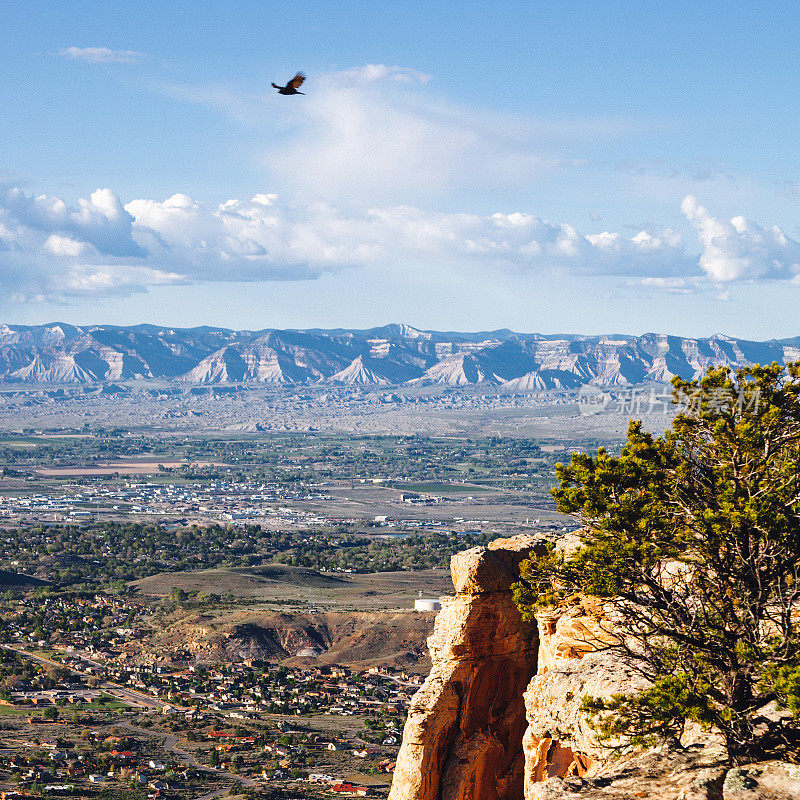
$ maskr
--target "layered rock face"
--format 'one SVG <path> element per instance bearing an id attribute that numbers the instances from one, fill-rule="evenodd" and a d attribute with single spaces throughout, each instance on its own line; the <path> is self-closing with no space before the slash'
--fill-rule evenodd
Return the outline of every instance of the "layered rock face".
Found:
<path id="1" fill-rule="evenodd" d="M 592 771 L 592 767 L 607 760 L 609 753 L 600 743 L 581 710 L 582 699 L 586 696 L 609 698 L 614 694 L 645 687 L 645 682 L 606 651 L 598 651 L 594 643 L 607 639 L 608 622 L 601 604 L 582 599 L 562 614 L 540 614 L 537 618 L 540 645 L 536 672 L 524 694 L 529 727 L 525 734 L 524 747 L 526 758 L 526 794 L 530 794 L 532 785 L 551 777 L 582 776 Z"/>
<path id="2" fill-rule="evenodd" d="M 586 695 L 608 699 L 613 695 L 645 688 L 648 683 L 611 653 L 597 649 L 596 644 L 609 639 L 610 622 L 602 604 L 581 597 L 561 614 L 540 613 L 537 618 L 539 641 L 537 669 L 524 695 L 529 726 L 524 737 L 525 771 L 524 800 L 636 800 L 721 800 L 717 792 L 725 773 L 721 760 L 723 752 L 719 742 L 698 731 L 702 743 L 681 753 L 666 753 L 658 750 L 629 752 L 617 759 L 602 745 L 580 708 Z"/>
<path id="3" fill-rule="evenodd" d="M 800 766 L 774 761 L 729 769 L 720 739 L 695 727 L 682 741 L 686 749 L 672 751 L 659 748 L 626 752 L 619 758 L 602 746 L 580 709 L 584 696 L 607 697 L 645 687 L 645 682 L 608 651 L 597 650 L 595 644 L 608 638 L 609 619 L 602 605 L 582 597 L 560 614 L 540 614 L 535 625 L 523 621 L 509 590 L 518 577 L 520 561 L 545 549 L 533 536 L 518 536 L 459 553 L 452 558 L 451 569 L 456 595 L 445 599 L 428 642 L 433 664 L 429 677 L 412 700 L 389 800 L 789 800 L 800 797 Z M 556 546 L 570 549 L 577 544 L 575 537 Z"/>
<path id="4" fill-rule="evenodd" d="M 523 693 L 536 669 L 538 641 L 536 626 L 523 621 L 511 595 L 510 587 L 519 574 L 519 562 L 544 547 L 531 536 L 521 536 L 495 542 L 457 554 L 450 564 L 456 596 L 445 598 L 428 643 L 433 663 L 431 673 L 412 701 L 392 785 L 390 800 L 519 800 L 523 794 L 524 764 L 522 740 L 526 725 Z"/>

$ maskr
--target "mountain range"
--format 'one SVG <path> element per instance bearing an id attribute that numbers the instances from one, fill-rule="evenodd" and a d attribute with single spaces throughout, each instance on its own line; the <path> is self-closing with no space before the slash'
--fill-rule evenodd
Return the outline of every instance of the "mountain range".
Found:
<path id="1" fill-rule="evenodd" d="M 0 382 L 7 384 L 94 384 L 146 380 L 156 380 L 187 384 L 259 384 L 426 385 L 467 386 L 477 384 L 500 386 L 505 390 L 522 393 L 576 388 L 586 384 L 609 387 L 668 382 L 673 375 L 696 376 L 713 364 L 741 365 L 800 360 L 800 337 L 758 342 L 718 335 L 698 339 L 659 334 L 601 336 L 522 334 L 507 330 L 471 333 L 424 331 L 401 323 L 368 329 L 241 330 L 207 327 L 184 329 L 148 325 L 124 326 L 107 325 L 77 326 L 55 323 L 35 326 L 0 325 Z"/>

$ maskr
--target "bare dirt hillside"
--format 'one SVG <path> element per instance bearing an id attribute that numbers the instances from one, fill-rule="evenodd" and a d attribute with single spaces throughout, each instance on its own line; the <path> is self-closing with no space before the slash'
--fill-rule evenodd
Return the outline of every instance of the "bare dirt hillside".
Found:
<path id="1" fill-rule="evenodd" d="M 215 618 L 210 615 L 192 615 L 174 622 L 144 644 L 138 656 L 146 658 L 167 658 L 182 655 L 197 663 L 240 663 L 253 660 L 274 661 L 296 666 L 326 664 L 339 664 L 360 667 L 387 664 L 423 671 L 430 667 L 426 641 L 433 628 L 434 614 L 414 612 L 277 612 L 267 613 L 238 611 Z"/>
<path id="2" fill-rule="evenodd" d="M 384 664 L 424 671 L 429 667 L 426 639 L 432 631 L 434 614 L 413 612 L 414 600 L 421 590 L 427 598 L 453 592 L 449 569 L 363 574 L 330 574 L 293 566 L 274 564 L 248 569 L 219 569 L 196 572 L 164 573 L 131 583 L 142 599 L 161 604 L 175 587 L 197 595 L 213 593 L 235 599 L 197 609 L 178 609 L 167 616 L 162 627 L 137 645 L 127 656 L 145 660 L 174 658 L 206 663 L 269 660 L 293 665 L 338 664 L 362 667 Z"/>

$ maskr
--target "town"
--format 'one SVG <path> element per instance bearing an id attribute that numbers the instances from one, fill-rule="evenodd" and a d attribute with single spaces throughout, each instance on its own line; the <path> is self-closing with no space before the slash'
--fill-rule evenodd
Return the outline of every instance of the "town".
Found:
<path id="1" fill-rule="evenodd" d="M 297 434 L 165 437 L 121 429 L 96 435 L 8 434 L 0 438 L 0 707 L 0 785 L 7 797 L 53 795 L 126 798 L 198 798 L 225 792 L 280 797 L 387 796 L 408 706 L 428 670 L 426 643 L 441 596 L 450 590 L 449 559 L 456 552 L 523 528 L 556 534 L 575 526 L 555 512 L 547 495 L 554 462 L 568 452 L 559 446 L 520 440 Z"/>
<path id="2" fill-rule="evenodd" d="M 6 758 L 7 777 L 25 788 L 51 794 L 79 794 L 94 787 L 139 783 L 152 790 L 148 796 L 159 797 L 181 788 L 196 788 L 192 778 L 219 777 L 253 787 L 262 782 L 295 784 L 350 795 L 379 793 L 388 786 L 380 776 L 392 773 L 408 701 L 423 677 L 384 666 L 357 671 L 342 666 L 292 667 L 259 661 L 235 664 L 124 663 L 124 644 L 143 636 L 148 613 L 140 604 L 99 595 L 90 597 L 23 599 L 16 601 L 17 614 L 4 614 L 0 666 L 4 686 L 0 694 L 0 717 L 36 726 L 38 756 Z M 96 727 L 163 735 L 179 748 L 152 758 L 153 747 L 135 748 L 131 735 L 112 749 L 98 745 Z M 349 782 L 356 775 L 373 777 L 369 788 Z M 50 743 L 39 734 L 51 728 L 59 732 Z"/>

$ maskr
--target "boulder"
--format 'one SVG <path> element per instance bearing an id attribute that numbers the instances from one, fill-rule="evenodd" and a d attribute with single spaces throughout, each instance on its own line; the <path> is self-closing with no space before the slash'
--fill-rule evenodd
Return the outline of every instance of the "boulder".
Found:
<path id="1" fill-rule="evenodd" d="M 779 761 L 770 761 L 737 767 L 728 771 L 722 787 L 722 800 L 795 800 L 800 797 L 800 765 Z"/>
<path id="2" fill-rule="evenodd" d="M 526 786 L 524 800 L 720 800 L 722 783 L 727 769 L 722 762 L 722 749 L 716 746 L 706 747 L 697 745 L 680 752 L 673 752 L 656 749 L 628 754 L 605 766 L 600 774 L 590 777 L 571 776 L 566 778 L 553 777 L 541 782 Z"/>
<path id="3" fill-rule="evenodd" d="M 519 577 L 519 567 L 521 562 L 532 554 L 542 555 L 545 551 L 545 546 L 542 541 L 531 535 L 521 535 L 514 537 L 494 540 L 486 547 L 481 546 L 457 553 L 451 558 L 451 574 L 455 590 L 459 594 L 476 594 L 495 591 L 506 591 Z"/>

